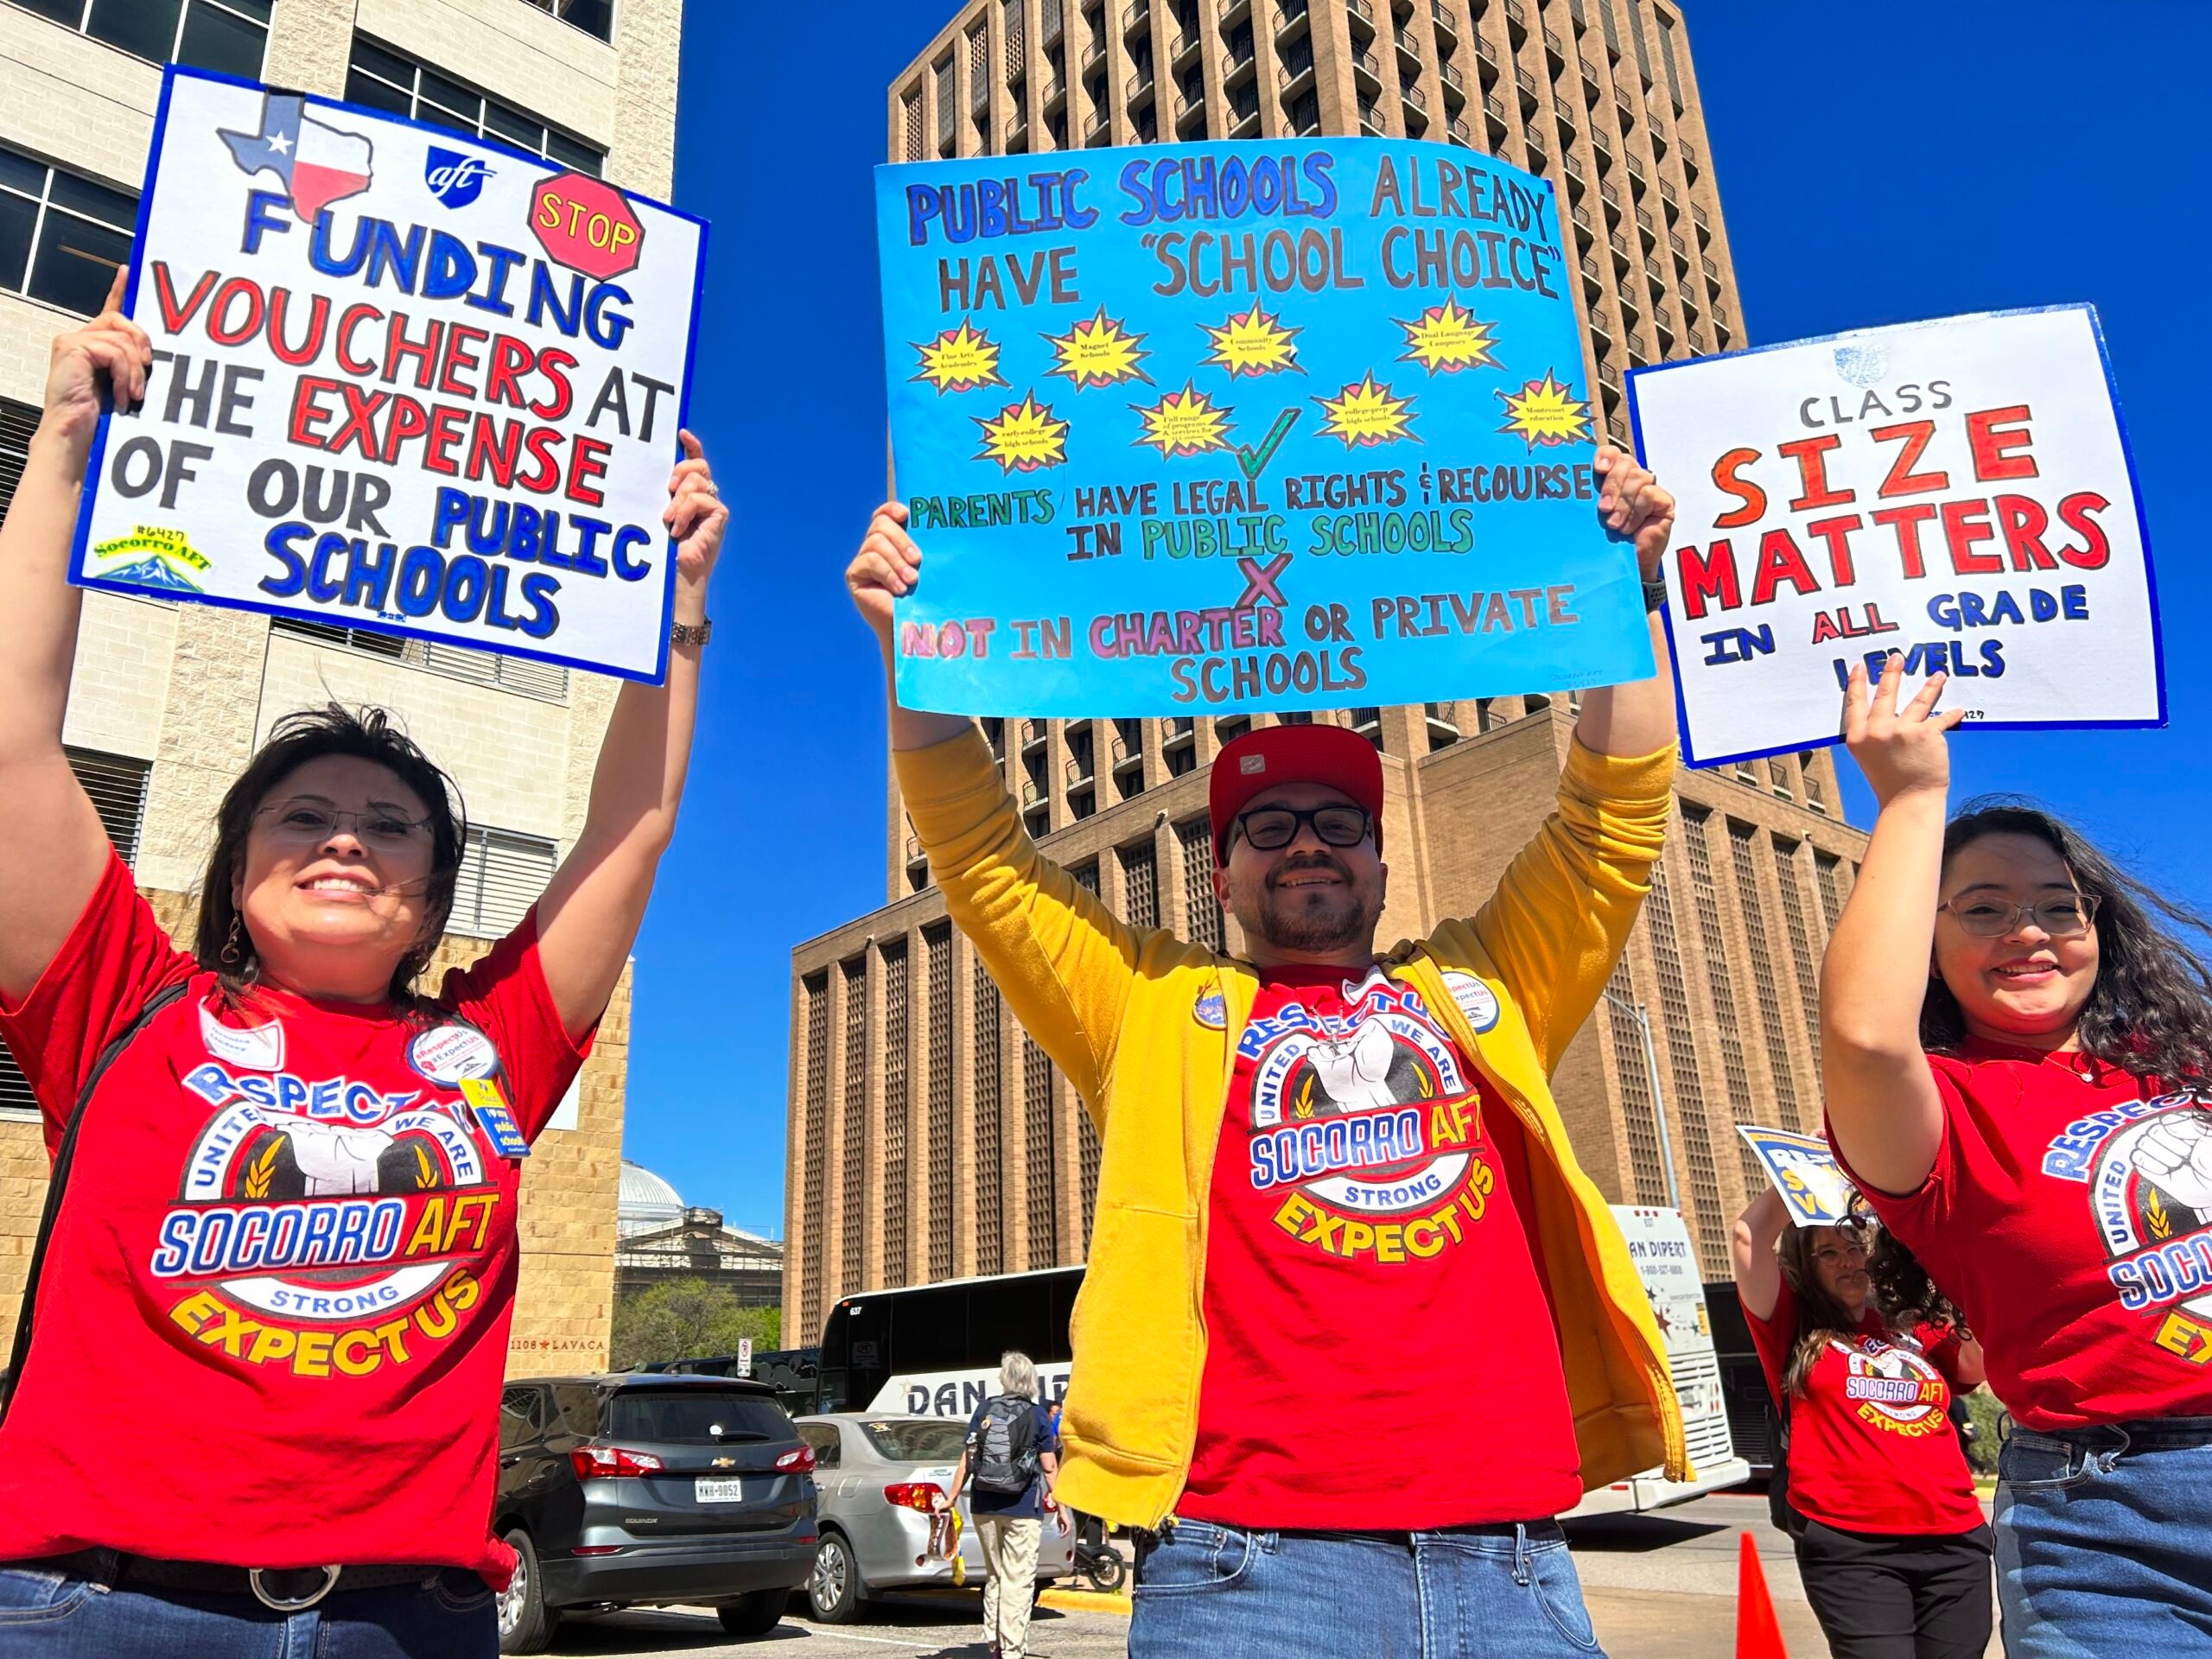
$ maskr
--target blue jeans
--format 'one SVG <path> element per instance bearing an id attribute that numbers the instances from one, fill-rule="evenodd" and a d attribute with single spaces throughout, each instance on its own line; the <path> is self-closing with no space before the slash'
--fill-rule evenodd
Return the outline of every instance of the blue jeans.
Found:
<path id="1" fill-rule="evenodd" d="M 2002 1636 L 2008 1659 L 2094 1659 L 2212 1654 L 2212 1417 L 2139 1421 L 2054 1433 L 2015 1428 L 2002 1453 L 1993 1522 Z"/>
<path id="2" fill-rule="evenodd" d="M 269 1609 L 250 1595 L 196 1592 L 123 1586 L 18 1563 L 0 1566 L 0 1659 L 119 1659 L 123 1656 L 160 1656 L 160 1659 L 494 1659 L 499 1648 L 495 1597 L 479 1576 L 454 1569 L 429 1583 L 334 1592 L 311 1609 L 288 1615 Z"/>
<path id="3" fill-rule="evenodd" d="M 1563 1535 L 1556 1522 L 1397 1535 L 1246 1532 L 1202 1522 L 1182 1522 L 1140 1561 L 1128 1649 L 1130 1659 L 1584 1659 L 1600 1653 Z"/>

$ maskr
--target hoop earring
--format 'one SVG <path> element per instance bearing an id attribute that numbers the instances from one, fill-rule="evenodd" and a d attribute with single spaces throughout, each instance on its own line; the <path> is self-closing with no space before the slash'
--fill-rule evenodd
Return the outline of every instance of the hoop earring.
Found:
<path id="1" fill-rule="evenodd" d="M 242 924 L 239 917 L 234 913 L 230 925 L 226 941 L 219 953 L 219 960 L 226 966 L 236 967 L 245 961 Z"/>

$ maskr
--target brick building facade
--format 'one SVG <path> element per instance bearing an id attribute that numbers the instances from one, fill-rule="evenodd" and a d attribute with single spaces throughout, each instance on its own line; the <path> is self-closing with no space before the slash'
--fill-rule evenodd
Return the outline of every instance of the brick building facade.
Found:
<path id="1" fill-rule="evenodd" d="M 0 505 L 12 491 L 36 416 L 49 339 L 96 304 L 126 243 L 152 131 L 162 61 L 169 59 L 380 107 L 490 137 L 665 199 L 671 188 L 682 0 L 202 0 L 124 8 L 67 0 L 0 3 Z M 96 593 L 86 595 L 65 735 L 73 761 L 147 895 L 177 938 L 188 938 L 217 800 L 276 718 L 330 698 L 390 707 L 461 785 L 473 831 L 454 918 L 432 972 L 475 956 L 520 917 L 581 830 L 600 736 L 612 706 L 613 683 L 546 666 L 196 606 Z M 626 974 L 577 1088 L 524 1167 L 520 1289 L 509 1363 L 516 1372 L 589 1370 L 607 1358 L 630 1001 Z M 22 1075 L 0 1058 L 0 1340 L 5 1340 L 43 1198 L 46 1162 Z"/>
<path id="2" fill-rule="evenodd" d="M 888 154 L 893 161 L 1184 139 L 1370 133 L 1459 143 L 1549 175 L 1566 209 L 1587 362 L 1606 428 L 1624 434 L 1624 369 L 1741 344 L 1742 325 L 1682 16 L 1670 0 L 970 0 L 888 89 Z M 785 1300 L 791 1341 L 815 1333 L 836 1298 L 859 1289 L 1080 1262 L 1095 1201 L 1099 1145 L 1070 1086 L 1013 1020 L 944 910 L 893 784 L 885 906 L 793 950 Z M 1613 1200 L 1681 1206 L 1708 1276 L 1725 1276 L 1726 1225 L 1758 1182 L 1732 1124 L 1810 1125 L 1817 1117 L 1815 969 L 1866 842 L 1840 816 L 1833 758 L 1822 752 L 1678 776 L 1677 817 L 1653 893 L 1609 994 L 1560 1065 L 1554 1088 L 1582 1164 Z M 1236 950 L 1240 941 L 1208 886 L 1207 769 L 1218 747 L 1259 717 L 984 722 L 1030 832 L 1123 918 Z M 1389 942 L 1475 909 L 1550 808 L 1576 700 L 1535 695 L 1315 715 L 1360 729 L 1383 754 L 1392 887 L 1380 934 Z"/>

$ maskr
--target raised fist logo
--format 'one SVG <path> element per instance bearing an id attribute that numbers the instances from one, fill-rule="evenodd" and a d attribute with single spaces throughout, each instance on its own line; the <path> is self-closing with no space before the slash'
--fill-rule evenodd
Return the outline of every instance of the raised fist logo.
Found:
<path id="1" fill-rule="evenodd" d="M 2134 1143 L 2131 1157 L 2135 1170 L 2181 1205 L 2201 1214 L 2212 1211 L 2212 1122 L 2202 1109 L 2193 1108 L 2171 1112 L 2152 1123 Z"/>
<path id="2" fill-rule="evenodd" d="M 1363 1021 L 1355 1035 L 1348 1039 L 1315 1041 L 1309 1053 L 1313 1067 L 1331 1099 L 1348 1111 L 1398 1104 L 1388 1080 L 1396 1047 L 1389 1031 L 1378 1021 Z"/>
<path id="3" fill-rule="evenodd" d="M 393 1146 L 393 1137 L 381 1129 L 347 1128 L 303 1120 L 289 1128 L 290 1147 L 304 1184 L 304 1195 L 310 1198 L 379 1192 L 379 1159 Z"/>

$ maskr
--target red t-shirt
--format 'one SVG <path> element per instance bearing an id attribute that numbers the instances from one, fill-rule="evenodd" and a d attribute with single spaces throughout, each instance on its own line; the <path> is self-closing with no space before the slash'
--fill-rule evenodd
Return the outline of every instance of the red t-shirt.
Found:
<path id="1" fill-rule="evenodd" d="M 1967 1315 L 1986 1352 L 1990 1386 L 2019 1422 L 2042 1431 L 2137 1418 L 2212 1414 L 2212 1113 L 2183 1095 L 2147 1098 L 2157 1088 L 2089 1056 L 1971 1043 L 1958 1057 L 1929 1057 L 1946 1119 L 1932 1173 L 1917 1192 L 1891 1197 L 1859 1184 L 1874 1209 Z"/>
<path id="2" fill-rule="evenodd" d="M 1920 1325 L 1910 1338 L 1891 1333 L 1871 1306 L 1865 1310 L 1853 1343 L 1831 1339 L 1811 1369 L 1804 1396 L 1789 1399 L 1789 1500 L 1798 1514 L 1847 1531 L 1890 1535 L 1955 1535 L 1980 1526 L 1984 1519 L 1958 1437 L 1948 1419 L 1960 1339 L 1955 1330 Z M 1747 1323 L 1777 1408 L 1784 1408 L 1783 1380 L 1797 1330 L 1799 1299 L 1785 1280 L 1771 1314 L 1764 1320 L 1745 1307 Z"/>
<path id="3" fill-rule="evenodd" d="M 1584 1491 L 1555 1326 L 1523 1228 L 1528 1176 L 1518 1124 L 1503 1103 L 1486 1100 L 1473 1069 L 1428 1015 L 1417 991 L 1372 971 L 1361 982 L 1334 969 L 1278 969 L 1262 988 L 1238 1046 L 1211 1182 L 1203 1308 L 1208 1345 L 1192 1469 L 1176 1513 L 1187 1518 L 1266 1529 L 1409 1529 L 1547 1517 L 1578 1503 Z"/>
<path id="4" fill-rule="evenodd" d="M 448 975 L 437 1003 L 476 1028 L 404 1020 L 393 1011 L 261 991 L 252 1009 L 226 1011 L 214 979 L 174 947 L 115 859 L 63 948 L 22 1005 L 0 1010 L 0 1031 L 37 1092 L 53 1148 L 92 1063 L 158 992 L 183 980 L 188 988 L 130 1043 L 97 1084 L 78 1135 L 72 1174 L 38 1292 L 33 1345 L 0 1431 L 0 1562 L 102 1546 L 157 1558 L 265 1567 L 386 1564 L 454 1565 L 503 1583 L 514 1557 L 490 1532 L 499 1390 L 516 1278 L 518 1160 L 499 1155 L 458 1084 L 494 1077 L 524 1136 L 537 1135 L 583 1059 L 563 1030 L 538 964 L 534 915 L 472 968 Z"/>

